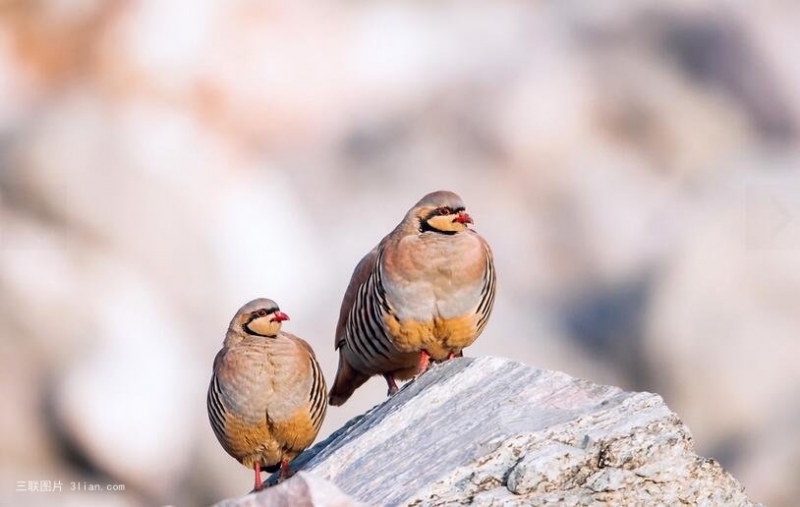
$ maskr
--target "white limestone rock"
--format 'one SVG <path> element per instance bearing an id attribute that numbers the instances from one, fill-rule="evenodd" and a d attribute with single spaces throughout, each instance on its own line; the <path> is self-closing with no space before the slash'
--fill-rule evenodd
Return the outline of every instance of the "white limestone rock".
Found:
<path id="1" fill-rule="evenodd" d="M 397 395 L 355 419 L 297 459 L 292 466 L 304 470 L 299 476 L 255 496 L 275 495 L 295 482 L 328 489 L 327 482 L 308 482 L 311 477 L 332 482 L 354 500 L 370 505 L 538 505 L 554 502 L 564 505 L 589 505 L 603 502 L 618 505 L 688 504 L 703 505 L 755 505 L 746 497 L 743 487 L 716 462 L 697 456 L 689 430 L 657 394 L 625 392 L 615 387 L 598 385 L 557 372 L 544 371 L 499 357 L 461 358 L 436 366 L 415 381 L 406 385 Z M 219 505 L 267 505 L 244 499 Z M 326 494 L 324 502 L 309 505 L 331 505 Z"/>
<path id="2" fill-rule="evenodd" d="M 299 472 L 288 480 L 257 493 L 253 493 L 238 499 L 233 499 L 217 503 L 216 507 L 319 507 L 366 507 L 365 504 L 355 501 L 330 482 L 305 472 Z"/>

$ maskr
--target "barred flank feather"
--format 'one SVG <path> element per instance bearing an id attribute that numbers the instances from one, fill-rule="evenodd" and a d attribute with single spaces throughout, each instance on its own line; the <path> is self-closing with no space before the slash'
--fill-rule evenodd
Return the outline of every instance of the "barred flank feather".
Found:
<path id="1" fill-rule="evenodd" d="M 354 305 L 350 311 L 345 330 L 345 345 L 355 352 L 361 360 L 359 365 L 362 372 L 374 374 L 382 371 L 379 367 L 391 367 L 393 359 L 392 355 L 397 353 L 385 328 L 384 321 L 385 314 L 392 314 L 383 288 L 379 269 L 376 267 L 365 283 L 361 285 Z M 380 250 L 376 260 L 378 266 L 382 258 Z"/>
<path id="2" fill-rule="evenodd" d="M 325 416 L 327 407 L 326 398 L 326 388 L 325 381 L 320 368 L 318 362 L 314 356 L 309 356 L 312 372 L 312 385 L 309 395 L 309 399 L 311 406 L 311 416 L 312 424 L 317 432 L 321 426 Z"/>
<path id="3" fill-rule="evenodd" d="M 481 299 L 476 311 L 479 316 L 477 323 L 477 335 L 481 334 L 487 323 L 492 310 L 495 298 L 496 288 L 496 278 L 492 252 L 488 247 L 486 250 L 486 266 L 483 278 L 483 289 L 481 293 Z"/>
<path id="4" fill-rule="evenodd" d="M 221 400 L 219 382 L 215 373 L 212 377 L 207 396 L 207 403 L 209 419 L 213 430 L 217 438 L 224 446 L 225 436 L 225 421 L 227 412 Z"/>

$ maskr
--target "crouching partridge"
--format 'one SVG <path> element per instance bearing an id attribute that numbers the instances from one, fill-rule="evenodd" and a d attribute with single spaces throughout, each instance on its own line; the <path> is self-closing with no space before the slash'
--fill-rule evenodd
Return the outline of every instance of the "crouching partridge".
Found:
<path id="1" fill-rule="evenodd" d="M 397 391 L 396 379 L 407 379 L 426 369 L 430 359 L 442 361 L 462 354 L 462 350 L 473 343 L 485 327 L 493 306 L 496 283 L 492 252 L 486 241 L 468 226 L 473 223 L 460 197 L 450 191 L 439 191 L 427 195 L 409 210 L 399 225 L 362 259 L 355 269 L 343 300 L 336 332 L 335 348 L 339 350 L 339 367 L 329 398 L 330 405 L 342 405 L 370 376 L 382 374 L 387 382 L 390 395 Z"/>
<path id="2" fill-rule="evenodd" d="M 227 452 L 245 466 L 255 470 L 255 490 L 261 489 L 261 469 L 271 472 L 280 469 L 282 479 L 289 476 L 289 462 L 312 444 L 318 433 L 326 412 L 326 384 L 312 348 L 303 340 L 281 330 L 281 323 L 289 318 L 273 300 L 257 299 L 248 303 L 237 312 L 230 324 L 222 348 L 214 360 L 212 376 L 207 397 L 207 406 L 210 422 L 216 437 Z"/>

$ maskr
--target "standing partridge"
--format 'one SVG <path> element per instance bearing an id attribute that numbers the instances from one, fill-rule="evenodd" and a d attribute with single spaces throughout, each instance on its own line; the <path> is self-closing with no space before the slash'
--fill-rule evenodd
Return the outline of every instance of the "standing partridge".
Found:
<path id="1" fill-rule="evenodd" d="M 397 391 L 396 379 L 405 380 L 426 370 L 430 359 L 441 361 L 462 355 L 462 349 L 472 344 L 484 329 L 493 306 L 496 283 L 492 252 L 486 241 L 467 225 L 472 222 L 459 195 L 448 191 L 438 191 L 427 195 L 411 208 L 399 225 L 362 259 L 355 269 L 343 300 L 336 332 L 336 347 L 339 351 L 339 367 L 329 398 L 330 405 L 341 405 L 371 376 L 381 374 L 386 378 L 390 395 Z"/>
<path id="2" fill-rule="evenodd" d="M 245 466 L 255 470 L 255 490 L 261 489 L 261 468 L 272 473 L 280 468 L 282 480 L 290 475 L 288 463 L 311 445 L 318 433 L 326 412 L 326 384 L 312 348 L 303 340 L 281 330 L 281 323 L 289 318 L 273 300 L 257 299 L 248 303 L 239 310 L 230 323 L 222 348 L 214 360 L 212 376 L 207 397 L 207 407 L 211 425 L 218 440 L 226 451 Z"/>

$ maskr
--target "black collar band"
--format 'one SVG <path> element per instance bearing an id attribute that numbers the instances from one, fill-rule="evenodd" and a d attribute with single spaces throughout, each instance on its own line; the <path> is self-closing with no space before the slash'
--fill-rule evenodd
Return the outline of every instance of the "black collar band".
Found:
<path id="1" fill-rule="evenodd" d="M 426 220 L 420 220 L 420 225 L 419 229 L 420 233 L 431 232 L 451 236 L 457 234 L 458 231 L 447 231 L 436 228 L 430 225 L 430 223 Z"/>
<path id="2" fill-rule="evenodd" d="M 243 327 L 246 333 L 250 335 L 264 337 L 269 338 L 273 338 L 277 337 L 277 333 L 276 335 L 267 335 L 255 332 L 249 326 L 250 322 L 255 319 L 250 319 L 252 320 L 245 323 Z"/>

